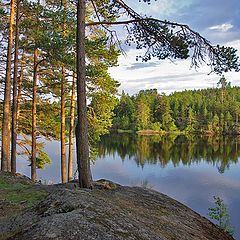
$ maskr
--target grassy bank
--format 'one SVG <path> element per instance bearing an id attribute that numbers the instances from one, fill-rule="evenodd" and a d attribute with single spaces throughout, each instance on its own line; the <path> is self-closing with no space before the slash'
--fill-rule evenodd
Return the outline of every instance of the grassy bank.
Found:
<path id="1" fill-rule="evenodd" d="M 20 212 L 28 208 L 30 208 L 38 203 L 46 197 L 48 193 L 44 190 L 40 189 L 27 178 L 18 174 L 14 174 L 10 173 L 0 172 L 0 210 L 1 208 L 0 215 L 0 219 L 3 218 L 18 214 Z"/>

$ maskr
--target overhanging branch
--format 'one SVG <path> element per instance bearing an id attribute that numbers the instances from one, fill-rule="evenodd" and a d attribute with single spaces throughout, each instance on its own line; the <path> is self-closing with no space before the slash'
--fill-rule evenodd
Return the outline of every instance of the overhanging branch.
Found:
<path id="1" fill-rule="evenodd" d="M 234 70 L 239 71 L 239 66 L 240 66 L 236 50 L 230 47 L 226 47 L 214 46 L 205 38 L 185 24 L 182 24 L 140 15 L 127 5 L 121 0 L 112 0 L 113 4 L 116 9 L 123 9 L 126 16 L 130 18 L 129 20 L 119 21 L 114 21 L 103 18 L 103 21 L 97 13 L 98 22 L 89 22 L 84 25 L 89 27 L 99 25 L 106 29 L 106 26 L 125 25 L 128 33 L 127 39 L 125 41 L 128 45 L 135 44 L 137 49 L 141 49 L 146 48 L 147 50 L 144 55 L 139 57 L 144 61 L 149 61 L 152 57 L 156 57 L 159 59 L 177 59 L 175 58 L 186 59 L 191 55 L 192 64 L 190 65 L 197 67 L 203 62 L 207 62 L 207 64 L 211 66 L 212 70 L 218 73 Z M 96 7 L 95 10 L 97 12 Z"/>

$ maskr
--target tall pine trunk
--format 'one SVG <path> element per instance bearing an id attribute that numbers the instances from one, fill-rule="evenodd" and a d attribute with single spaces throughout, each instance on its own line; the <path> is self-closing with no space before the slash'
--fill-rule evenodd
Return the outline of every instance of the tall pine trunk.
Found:
<path id="1" fill-rule="evenodd" d="M 34 52 L 34 65 L 33 80 L 32 107 L 32 143 L 31 162 L 31 179 L 34 183 L 36 180 L 36 123 L 37 105 L 37 72 L 38 68 L 37 57 L 37 49 L 35 49 Z"/>
<path id="2" fill-rule="evenodd" d="M 61 88 L 61 175 L 62 183 L 66 183 L 67 182 L 66 169 L 66 153 L 65 136 L 65 80 L 65 68 L 66 67 L 62 66 L 62 71 Z"/>
<path id="3" fill-rule="evenodd" d="M 11 87 L 11 62 L 12 56 L 13 34 L 13 28 L 15 11 L 14 10 L 15 1 L 11 0 L 10 7 L 10 16 L 9 27 L 8 40 L 7 59 L 6 68 L 5 87 L 4 92 L 3 113 L 2 134 L 2 136 L 1 167 L 2 172 L 3 171 L 11 171 L 10 150 L 10 115 Z"/>
<path id="4" fill-rule="evenodd" d="M 65 99 L 66 83 L 65 74 L 66 72 L 64 63 L 63 62 L 62 69 L 61 88 L 61 175 L 62 183 L 66 183 L 67 182 L 67 178 L 66 161 L 66 154 L 65 135 L 66 124 L 65 117 Z M 66 16 L 67 4 L 66 0 L 64 0 L 62 1 L 63 7 L 63 23 L 62 27 L 63 31 L 63 37 L 65 41 L 66 33 Z M 65 46 L 63 46 L 64 48 L 65 50 Z"/>
<path id="5" fill-rule="evenodd" d="M 16 152 L 17 132 L 17 105 L 18 103 L 17 98 L 18 78 L 18 67 L 19 43 L 19 20 L 20 4 L 20 0 L 17 0 L 16 5 L 16 11 L 15 30 L 15 45 L 14 62 L 14 66 L 13 85 L 13 101 L 12 106 L 13 104 L 12 111 L 12 133 L 11 152 L 11 172 L 16 173 Z"/>
<path id="6" fill-rule="evenodd" d="M 77 107 L 78 121 L 76 129 L 76 137 L 77 157 L 79 180 L 79 184 L 81 188 L 92 188 L 92 179 L 90 167 L 89 154 L 88 129 L 87 115 L 86 92 L 86 76 L 85 53 L 85 24 L 86 4 L 86 0 L 78 0 L 77 7 L 77 51 L 77 59 L 76 63 L 77 73 Z"/>
<path id="7" fill-rule="evenodd" d="M 75 108 L 75 101 L 76 93 L 75 95 L 76 89 L 76 75 L 74 71 L 73 75 L 72 90 L 71 102 L 70 115 L 70 122 L 69 139 L 69 149 L 68 166 L 68 181 L 71 181 L 73 177 L 73 150 L 74 132 Z"/>
<path id="8" fill-rule="evenodd" d="M 18 120 L 20 115 L 20 104 L 22 92 L 22 88 L 23 76 L 23 68 L 24 54 L 22 54 L 22 56 L 20 68 L 20 73 L 18 83 L 17 101 L 17 116 L 16 120 L 18 124 Z"/>

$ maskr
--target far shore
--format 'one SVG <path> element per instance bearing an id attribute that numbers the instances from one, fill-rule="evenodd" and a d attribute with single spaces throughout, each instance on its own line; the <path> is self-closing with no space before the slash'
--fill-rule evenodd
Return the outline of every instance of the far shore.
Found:
<path id="1" fill-rule="evenodd" d="M 219 134 L 211 131 L 203 131 L 199 132 L 195 131 L 196 132 L 182 131 L 170 131 L 172 132 L 161 130 L 157 130 L 147 129 L 136 131 L 137 130 L 125 129 L 111 129 L 110 132 L 125 133 L 135 134 L 142 135 L 191 135 L 210 136 L 240 136 L 240 132 L 227 132 L 223 134 Z"/>

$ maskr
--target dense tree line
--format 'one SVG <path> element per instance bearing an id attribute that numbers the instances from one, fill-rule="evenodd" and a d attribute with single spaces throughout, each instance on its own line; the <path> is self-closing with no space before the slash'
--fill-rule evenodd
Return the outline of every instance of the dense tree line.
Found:
<path id="1" fill-rule="evenodd" d="M 203 134 L 240 134 L 240 124 L 239 120 L 240 112 L 240 87 L 231 87 L 224 77 L 222 77 L 219 82 L 219 88 L 213 88 L 198 90 L 186 90 L 182 92 L 175 92 L 168 96 L 158 93 L 156 89 L 146 90 L 141 90 L 138 94 L 131 96 L 123 92 L 118 104 L 115 109 L 114 125 L 113 128 L 117 129 L 138 131 L 143 130 L 150 130 L 162 132 L 202 133 Z"/>

